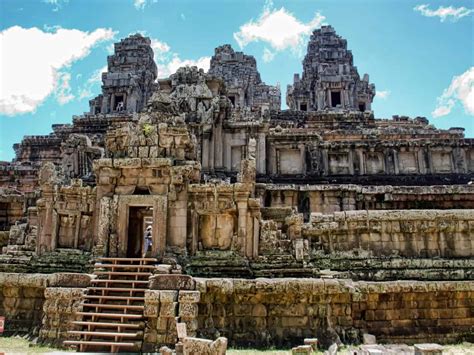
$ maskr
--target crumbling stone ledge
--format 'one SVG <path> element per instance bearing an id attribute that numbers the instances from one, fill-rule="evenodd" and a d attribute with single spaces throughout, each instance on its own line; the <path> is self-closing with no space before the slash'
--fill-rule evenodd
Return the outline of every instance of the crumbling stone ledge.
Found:
<path id="1" fill-rule="evenodd" d="M 334 341 L 359 342 L 364 331 L 375 335 L 379 341 L 403 342 L 412 343 L 429 341 L 435 335 L 438 342 L 451 342 L 464 340 L 473 341 L 474 314 L 472 310 L 474 295 L 474 282 L 468 281 L 451 282 L 400 281 L 386 282 L 354 282 L 349 280 L 327 279 L 256 279 L 252 280 L 238 279 L 212 279 L 196 278 L 196 289 L 201 292 L 198 317 L 198 336 L 213 338 L 218 335 L 228 337 L 230 346 L 268 347 L 274 345 L 287 347 L 303 343 L 303 338 L 316 337 L 327 347 Z"/>
<path id="2" fill-rule="evenodd" d="M 42 324 L 48 324 L 48 330 L 56 334 L 67 323 L 64 314 L 71 316 L 73 312 L 72 305 L 79 300 L 77 290 L 81 290 L 79 293 L 90 284 L 90 275 L 69 273 L 43 274 L 0 273 L 0 315 L 5 316 L 5 334 L 22 333 L 38 333 Z M 53 323 L 47 319 L 52 315 L 57 318 Z M 61 302 L 68 298 L 68 302 Z"/>

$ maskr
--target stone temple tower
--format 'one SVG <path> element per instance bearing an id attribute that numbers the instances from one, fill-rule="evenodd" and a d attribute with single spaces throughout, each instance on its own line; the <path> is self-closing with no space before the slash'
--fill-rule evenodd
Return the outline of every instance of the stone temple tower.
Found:
<path id="1" fill-rule="evenodd" d="M 90 106 L 91 114 L 96 114 L 101 113 L 105 114 L 121 112 L 125 112 L 129 113 L 138 112 L 145 106 L 148 99 L 152 94 L 157 76 L 157 67 L 153 59 L 154 55 L 152 48 L 150 39 L 139 34 L 135 34 L 126 38 L 115 44 L 115 53 L 107 58 L 108 66 L 108 71 L 102 74 L 102 94 L 90 101 Z"/>
<path id="2" fill-rule="evenodd" d="M 215 48 L 215 55 L 211 58 L 209 74 L 222 78 L 226 85 L 228 96 L 234 107 L 239 108 L 263 109 L 280 110 L 281 102 L 281 96 L 279 86 L 266 85 L 261 79 L 255 58 L 242 52 L 235 52 L 229 43 Z"/>
<path id="3" fill-rule="evenodd" d="M 303 61 L 303 73 L 301 79 L 298 73 L 294 75 L 294 84 L 287 87 L 287 104 L 291 110 L 311 111 L 336 110 L 342 109 L 363 111 L 371 110 L 371 104 L 375 95 L 375 86 L 369 83 L 369 77 L 366 73 L 361 80 L 353 61 L 352 52 L 347 49 L 347 41 L 336 34 L 335 30 L 330 26 L 322 26 L 322 28 L 314 31 L 308 44 L 307 53 Z"/>

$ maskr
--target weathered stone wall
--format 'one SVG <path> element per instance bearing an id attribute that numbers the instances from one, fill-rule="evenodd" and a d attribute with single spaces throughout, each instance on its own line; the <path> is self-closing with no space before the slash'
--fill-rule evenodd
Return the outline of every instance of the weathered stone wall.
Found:
<path id="1" fill-rule="evenodd" d="M 44 291 L 51 279 L 51 275 L 33 274 L 0 273 L 0 314 L 6 318 L 5 327 L 5 333 L 10 334 L 17 332 L 29 332 L 39 328 L 41 324 L 42 314 L 42 309 L 44 301 Z"/>
<path id="2" fill-rule="evenodd" d="M 72 315 L 72 308 L 61 300 L 70 296 L 70 305 L 77 301 L 78 292 L 74 292 L 68 294 L 50 288 L 72 287 L 86 287 L 90 281 L 90 277 L 85 274 L 70 274 L 66 273 L 50 274 L 31 274 L 9 273 L 0 273 L 0 314 L 5 317 L 6 321 L 5 326 L 5 334 L 11 334 L 16 332 L 29 333 L 37 333 L 42 323 L 47 325 L 44 329 L 54 332 L 49 334 L 59 334 L 56 329 L 63 329 L 66 325 L 61 322 L 66 319 L 65 314 Z M 52 317 L 56 320 L 49 321 Z M 48 288 L 51 291 L 45 292 Z"/>
<path id="3" fill-rule="evenodd" d="M 82 316 L 75 315 L 76 312 L 81 310 L 80 304 L 83 300 L 83 296 L 87 288 L 53 287 L 49 287 L 44 290 L 45 300 L 43 306 L 43 311 L 42 326 L 40 332 L 40 337 L 43 342 L 50 343 L 61 347 L 63 341 L 67 339 L 71 340 L 71 335 L 67 335 L 67 331 L 75 329 L 71 321 L 82 320 Z"/>
<path id="4" fill-rule="evenodd" d="M 173 345 L 178 341 L 177 322 L 186 323 L 187 335 L 192 337 L 196 336 L 197 324 L 196 318 L 198 314 L 198 303 L 201 294 L 197 291 L 189 290 L 149 290 L 145 292 L 145 307 L 144 316 L 147 317 L 146 326 L 144 337 L 145 346 L 147 351 L 158 350 L 161 345 Z"/>
<path id="5" fill-rule="evenodd" d="M 320 213 L 330 213 L 342 211 L 362 210 L 423 209 L 458 209 L 474 208 L 474 185 L 450 185 L 428 186 L 365 186 L 348 184 L 344 185 L 296 185 L 256 184 L 256 191 L 265 207 L 296 207 L 300 212 L 304 212 L 301 207 L 303 200 L 308 199 L 307 212 Z"/>
<path id="6" fill-rule="evenodd" d="M 368 332 L 377 336 L 379 341 L 415 342 L 432 341 L 435 335 L 437 342 L 458 341 L 462 339 L 472 339 L 474 282 L 431 282 L 401 281 L 377 283 L 330 279 L 196 279 L 197 290 L 201 292 L 198 320 L 198 335 L 212 338 L 218 335 L 227 337 L 232 346 L 258 346 L 267 347 L 271 345 L 284 346 L 302 343 L 303 338 L 317 336 L 324 345 L 329 345 L 339 337 L 343 341 L 355 341 L 360 338 L 361 332 Z"/>
<path id="7" fill-rule="evenodd" d="M 406 211 L 400 210 L 378 211 L 374 210 L 337 212 L 331 215 L 312 214 L 310 223 L 302 226 L 302 236 L 309 239 L 312 249 L 322 250 L 326 253 L 343 252 L 356 249 L 370 251 L 374 256 L 395 255 L 406 257 L 471 257 L 474 253 L 474 245 L 471 238 L 474 233 L 474 210 L 414 210 Z"/>

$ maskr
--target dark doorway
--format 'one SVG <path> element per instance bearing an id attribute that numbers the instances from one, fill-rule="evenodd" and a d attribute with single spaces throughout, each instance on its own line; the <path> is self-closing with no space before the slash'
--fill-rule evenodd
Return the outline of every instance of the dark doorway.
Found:
<path id="1" fill-rule="evenodd" d="M 359 109 L 361 112 L 365 112 L 365 104 L 363 103 L 359 103 Z"/>
<path id="2" fill-rule="evenodd" d="M 306 223 L 310 221 L 311 211 L 310 203 L 310 199 L 308 193 L 306 192 L 300 192 L 298 200 L 298 212 L 303 214 L 303 219 L 304 223 Z"/>
<path id="3" fill-rule="evenodd" d="M 332 107 L 336 107 L 337 105 L 341 105 L 341 92 L 339 91 L 331 91 L 331 103 Z"/>
<path id="4" fill-rule="evenodd" d="M 307 105 L 306 103 L 302 103 L 300 106 L 300 110 L 303 111 L 307 111 Z"/>
<path id="5" fill-rule="evenodd" d="M 124 96 L 125 95 L 115 95 L 115 110 L 118 111 L 123 111 L 125 109 Z"/>
<path id="6" fill-rule="evenodd" d="M 144 244 L 144 237 L 146 228 L 150 223 L 150 218 L 153 212 L 150 207 L 130 207 L 129 212 L 128 236 L 127 249 L 127 257 L 134 258 L 142 257 L 143 250 Z"/>
<path id="7" fill-rule="evenodd" d="M 229 98 L 233 106 L 235 106 L 235 96 L 229 96 Z"/>

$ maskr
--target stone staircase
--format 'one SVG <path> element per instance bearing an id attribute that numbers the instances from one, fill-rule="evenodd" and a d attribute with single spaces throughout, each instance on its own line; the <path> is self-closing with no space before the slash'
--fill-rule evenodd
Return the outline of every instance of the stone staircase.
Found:
<path id="1" fill-rule="evenodd" d="M 140 352 L 142 344 L 145 324 L 144 317 L 144 295 L 157 260 L 152 258 L 99 258 L 93 271 L 97 278 L 92 280 L 92 285 L 88 289 L 82 304 L 82 311 L 75 313 L 82 316 L 82 320 L 73 322 L 76 327 L 81 330 L 68 331 L 70 340 L 63 342 L 67 346 L 75 346 L 78 351 L 97 352 Z"/>

